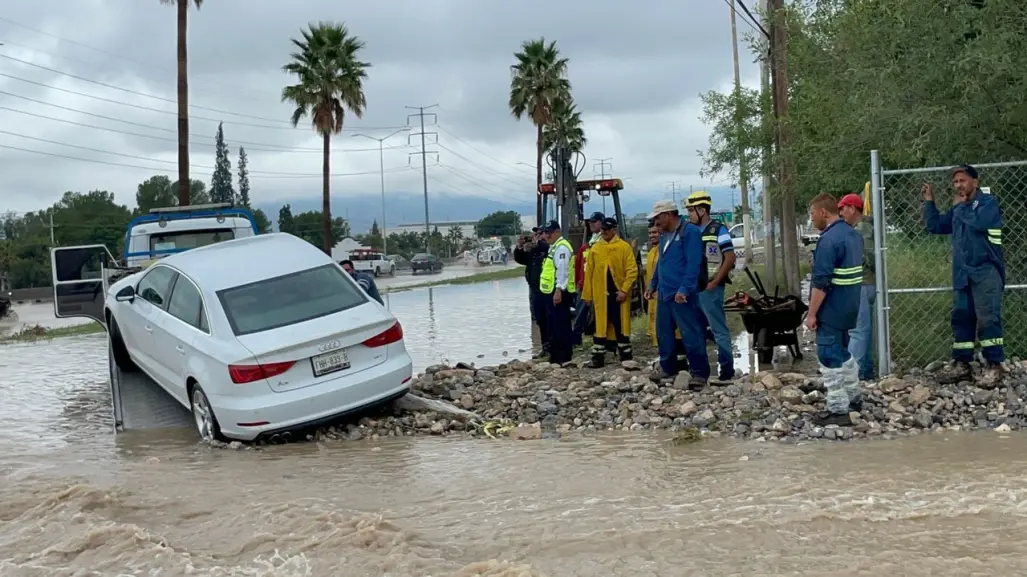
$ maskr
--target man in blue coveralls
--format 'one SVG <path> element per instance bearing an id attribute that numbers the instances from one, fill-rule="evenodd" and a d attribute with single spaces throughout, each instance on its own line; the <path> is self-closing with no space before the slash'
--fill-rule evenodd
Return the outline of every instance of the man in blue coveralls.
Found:
<path id="1" fill-rule="evenodd" d="M 953 362 L 935 375 L 939 383 L 951 383 L 971 378 L 969 364 L 973 359 L 975 339 L 979 339 L 983 356 L 988 365 L 978 384 L 982 386 L 995 386 L 1002 378 L 1002 363 L 1004 359 L 1001 308 L 1001 301 L 1005 280 L 1004 256 L 1001 243 L 1003 216 L 997 199 L 979 189 L 978 172 L 973 166 L 963 165 L 952 170 L 952 182 L 957 194 L 949 211 L 940 214 L 936 206 L 931 185 L 926 183 L 922 187 L 924 219 L 927 231 L 934 234 L 951 234 L 952 256 L 953 302 L 951 321 L 953 333 Z"/>
<path id="2" fill-rule="evenodd" d="M 677 374 L 677 356 L 675 348 L 675 327 L 680 331 L 686 351 L 691 374 L 689 388 L 698 388 L 706 385 L 711 374 L 705 343 L 705 321 L 699 306 L 699 291 L 708 284 L 708 273 L 703 264 L 702 230 L 682 217 L 673 201 L 661 200 L 655 203 L 652 213 L 648 216 L 662 232 L 658 247 L 653 247 L 660 251 L 657 266 L 645 295 L 648 300 L 655 294 L 659 300 L 656 321 L 657 343 L 660 359 L 661 372 L 653 377 L 659 381 Z"/>
<path id="3" fill-rule="evenodd" d="M 839 217 L 838 200 L 823 192 L 811 201 L 809 214 L 813 225 L 821 232 L 814 255 L 809 308 L 805 323 L 808 329 L 816 331 L 817 355 L 827 390 L 827 412 L 818 417 L 816 425 L 851 425 L 849 410 L 860 411 L 862 404 L 857 362 L 848 351 L 849 331 L 856 327 L 861 297 L 863 242 L 860 234 Z"/>

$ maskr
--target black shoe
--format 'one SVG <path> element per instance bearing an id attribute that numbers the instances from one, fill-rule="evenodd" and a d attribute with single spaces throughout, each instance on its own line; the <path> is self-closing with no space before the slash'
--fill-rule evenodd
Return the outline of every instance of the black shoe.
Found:
<path id="1" fill-rule="evenodd" d="M 852 426 L 851 420 L 848 414 L 836 414 L 825 412 L 819 415 L 812 421 L 815 426 L 825 427 L 830 425 L 843 426 Z"/>
<path id="2" fill-rule="evenodd" d="M 623 348 L 618 347 L 618 357 L 621 362 L 633 360 L 633 353 L 632 349 L 630 346 Z"/>
<path id="3" fill-rule="evenodd" d="M 954 384 L 965 380 L 969 381 L 972 377 L 972 372 L 968 363 L 959 361 L 955 361 L 937 370 L 934 376 L 938 383 L 943 385 Z"/>
<path id="4" fill-rule="evenodd" d="M 605 365 L 605 354 L 601 353 L 592 353 L 590 362 L 585 366 L 588 368 L 594 368 L 592 369 L 603 368 Z"/>
<path id="5" fill-rule="evenodd" d="M 736 370 L 733 369 L 729 372 L 721 372 L 718 378 L 718 381 L 723 382 L 728 382 L 732 381 L 739 376 Z"/>
<path id="6" fill-rule="evenodd" d="M 863 399 L 861 398 L 850 402 L 849 409 L 850 412 L 862 412 L 863 406 Z"/>

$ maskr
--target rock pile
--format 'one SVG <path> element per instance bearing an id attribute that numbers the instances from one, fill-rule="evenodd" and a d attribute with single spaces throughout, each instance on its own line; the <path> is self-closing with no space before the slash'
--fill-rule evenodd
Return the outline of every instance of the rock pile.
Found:
<path id="1" fill-rule="evenodd" d="M 586 369 L 572 363 L 561 367 L 545 363 L 513 361 L 500 366 L 480 368 L 466 365 L 431 367 L 412 383 L 413 394 L 378 415 L 364 417 L 358 422 L 320 431 L 314 436 L 352 440 L 390 436 L 431 435 L 508 435 L 515 438 L 536 438 L 574 431 L 659 430 L 678 432 L 684 439 L 723 434 L 746 439 L 789 441 L 812 439 L 844 440 L 867 437 L 890 437 L 942 430 L 996 429 L 1003 432 L 1027 427 L 1027 363 L 1008 362 L 1006 379 L 990 388 L 981 388 L 968 381 L 942 386 L 931 377 L 941 363 L 865 385 L 862 411 L 850 413 L 852 426 L 816 426 L 815 416 L 826 407 L 822 378 L 797 373 L 767 372 L 722 385 L 713 384 L 701 390 L 689 390 L 685 377 L 673 382 L 653 382 L 648 368 L 631 361 L 606 369 Z"/>

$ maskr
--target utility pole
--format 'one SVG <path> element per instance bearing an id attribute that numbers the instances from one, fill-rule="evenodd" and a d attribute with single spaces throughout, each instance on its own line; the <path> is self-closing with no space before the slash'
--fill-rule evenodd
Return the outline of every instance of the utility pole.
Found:
<path id="1" fill-rule="evenodd" d="M 800 294 L 800 288 L 798 266 L 798 251 L 795 206 L 795 195 L 793 185 L 791 150 L 791 134 L 788 109 L 787 37 L 785 23 L 784 0 L 770 0 L 772 28 L 772 83 L 777 131 L 781 195 L 781 228 L 785 291 L 789 294 Z"/>
<path id="2" fill-rule="evenodd" d="M 52 209 L 49 213 L 49 225 L 50 235 L 51 247 L 56 247 L 55 234 L 55 227 Z"/>
<path id="3" fill-rule="evenodd" d="M 670 190 L 675 207 L 677 207 L 677 181 L 673 181 L 668 184 L 668 187 Z"/>
<path id="4" fill-rule="evenodd" d="M 388 139 L 404 131 L 409 131 L 409 127 L 396 131 L 384 137 L 379 138 L 363 134 L 353 134 L 352 137 L 361 137 L 377 141 L 379 143 L 380 161 L 381 201 L 382 199 L 382 227 L 381 231 L 382 237 L 382 252 L 388 255 L 387 246 L 386 207 L 385 188 L 383 150 L 383 142 Z"/>
<path id="5" fill-rule="evenodd" d="M 761 168 L 762 176 L 762 218 L 764 225 L 764 248 L 765 274 L 772 284 L 776 285 L 777 281 L 776 268 L 776 236 L 774 228 L 774 215 L 772 193 L 771 169 L 772 147 L 769 143 L 765 143 L 762 153 L 762 164 Z M 770 83 L 770 44 L 769 39 L 764 43 L 760 42 L 764 49 L 760 60 L 761 78 L 761 97 L 763 102 L 769 101 Z M 768 0 L 760 0 L 760 11 L 765 17 L 769 15 L 768 8 Z M 764 106 L 762 117 L 765 127 L 772 112 Z"/>
<path id="6" fill-rule="evenodd" d="M 600 179 L 606 179 L 606 167 L 609 166 L 611 171 L 611 177 L 612 175 L 612 158 L 604 158 L 602 159 L 598 159 L 597 163 L 593 166 L 594 173 L 597 165 L 599 167 Z M 602 196 L 603 202 L 603 212 L 605 216 L 606 210 L 606 196 Z"/>
<path id="7" fill-rule="evenodd" d="M 749 178 L 745 144 L 742 140 L 744 136 L 744 119 L 742 115 L 739 57 L 736 21 L 736 0 L 730 0 L 730 17 L 732 44 L 735 101 L 736 114 L 739 175 L 739 185 L 742 195 L 741 201 L 745 257 L 746 261 L 750 260 L 752 253 L 750 227 L 749 189 Z M 731 206 L 732 212 L 735 206 Z"/>
<path id="8" fill-rule="evenodd" d="M 419 107 L 406 106 L 405 108 L 418 111 L 418 114 L 409 114 L 407 121 L 409 123 L 411 118 L 415 116 L 419 117 L 420 127 L 420 132 L 416 134 L 411 134 L 410 137 L 420 136 L 421 147 L 420 156 L 421 156 L 424 198 L 425 220 L 425 246 L 426 252 L 430 253 L 430 242 L 431 234 L 429 218 L 427 172 L 426 156 L 427 156 L 425 136 L 426 136 L 424 118 L 426 114 L 425 110 L 437 107 L 437 103 L 427 107 L 423 106 Z M 429 113 L 426 115 L 433 117 L 433 122 L 437 125 L 437 114 L 433 113 Z M 438 137 L 437 132 L 432 132 L 432 134 Z"/>

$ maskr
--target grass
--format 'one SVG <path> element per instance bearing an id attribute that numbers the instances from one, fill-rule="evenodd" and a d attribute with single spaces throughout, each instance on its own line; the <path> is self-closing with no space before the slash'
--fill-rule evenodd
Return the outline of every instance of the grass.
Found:
<path id="1" fill-rule="evenodd" d="M 444 279 L 394 287 L 383 288 L 380 292 L 384 294 L 400 292 L 414 289 L 448 285 L 462 285 L 493 281 L 504 280 L 514 278 L 523 278 L 524 274 L 524 268 L 520 266 L 516 266 L 497 270 L 487 271 L 457 278 Z"/>
<path id="2" fill-rule="evenodd" d="M 81 324 L 65 327 L 51 328 L 47 328 L 40 325 L 29 325 L 14 333 L 0 337 L 0 344 L 7 344 L 21 342 L 32 342 L 63 337 L 85 335 L 100 333 L 104 331 L 103 326 L 95 322 Z"/>

